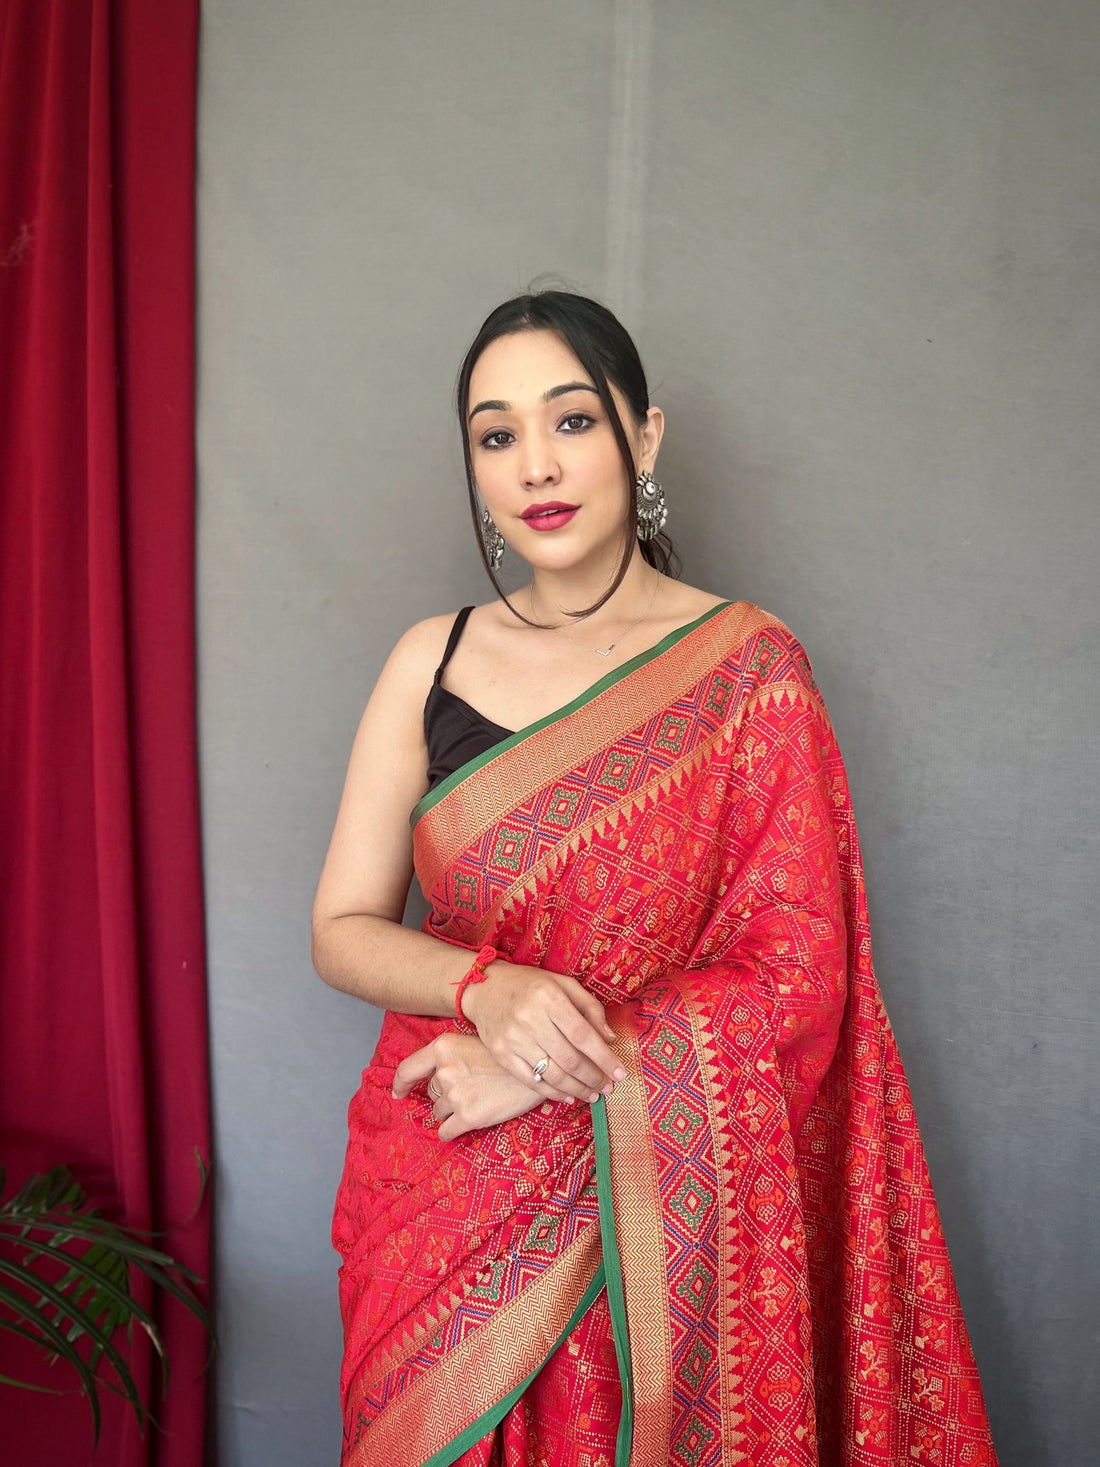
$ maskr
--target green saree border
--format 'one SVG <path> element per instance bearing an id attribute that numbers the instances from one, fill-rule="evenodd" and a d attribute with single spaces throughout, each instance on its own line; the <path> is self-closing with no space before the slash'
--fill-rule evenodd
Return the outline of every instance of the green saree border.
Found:
<path id="1" fill-rule="evenodd" d="M 605 1099 L 601 1096 L 592 1106 L 592 1114 L 603 1263 L 611 1323 L 622 1392 L 622 1408 L 617 1436 L 614 1467 L 628 1467 L 633 1437 L 633 1398 L 631 1362 L 621 1263 L 615 1228 L 611 1178 L 610 1143 Z"/>
<path id="2" fill-rule="evenodd" d="M 410 825 L 414 827 L 425 814 L 468 778 L 500 755 L 546 728 L 578 711 L 624 678 L 669 650 L 686 636 L 735 603 L 727 599 L 711 608 L 693 621 L 669 633 L 657 643 L 606 674 L 570 702 L 500 741 L 484 753 L 466 762 L 417 802 L 410 815 Z"/>
<path id="3" fill-rule="evenodd" d="M 451 1442 L 427 1459 L 421 1467 L 447 1467 L 482 1439 L 500 1423 L 564 1342 L 605 1287 L 607 1292 L 610 1317 L 622 1392 L 622 1407 L 617 1434 L 614 1467 L 628 1467 L 633 1437 L 633 1397 L 629 1342 L 620 1257 L 616 1238 L 611 1183 L 610 1141 L 605 1101 L 602 1096 L 591 1107 L 592 1113 L 601 1241 L 604 1257 L 566 1325 L 540 1365 L 487 1411 L 469 1425 Z"/>
<path id="4" fill-rule="evenodd" d="M 495 1428 L 538 1375 L 554 1352 L 561 1346 L 605 1286 L 605 1267 L 601 1263 L 562 1333 L 543 1362 L 496 1404 L 462 1431 L 460 1435 L 425 1461 L 421 1467 L 447 1467 Z"/>

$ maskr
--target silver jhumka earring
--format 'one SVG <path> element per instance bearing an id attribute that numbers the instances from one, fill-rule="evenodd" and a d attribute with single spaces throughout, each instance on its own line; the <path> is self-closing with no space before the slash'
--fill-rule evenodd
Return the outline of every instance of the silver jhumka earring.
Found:
<path id="1" fill-rule="evenodd" d="M 654 539 L 667 522 L 668 510 L 665 494 L 659 482 L 648 471 L 641 471 L 638 476 L 636 487 L 637 519 L 637 539 L 644 542 Z"/>
<path id="2" fill-rule="evenodd" d="M 494 571 L 499 569 L 503 561 L 506 545 L 504 538 L 492 519 L 487 509 L 483 509 L 482 516 L 482 527 L 481 532 L 486 555 L 489 564 Z"/>

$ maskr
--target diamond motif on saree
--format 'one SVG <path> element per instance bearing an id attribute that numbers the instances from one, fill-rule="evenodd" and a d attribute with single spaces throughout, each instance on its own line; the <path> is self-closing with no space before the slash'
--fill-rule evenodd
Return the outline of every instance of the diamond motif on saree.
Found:
<path id="1" fill-rule="evenodd" d="M 657 747 L 678 755 L 683 745 L 688 727 L 687 720 L 681 717 L 668 717 L 661 721 L 661 726 L 656 738 Z"/>
<path id="2" fill-rule="evenodd" d="M 713 1358 L 714 1352 L 705 1341 L 698 1339 L 679 1365 L 678 1376 L 693 1391 L 697 1390 L 703 1379 L 708 1366 Z"/>
<path id="3" fill-rule="evenodd" d="M 720 716 L 724 716 L 728 708 L 731 696 L 734 692 L 736 684 L 731 680 L 717 674 L 713 679 L 704 706 L 704 711 L 713 712 Z"/>
<path id="4" fill-rule="evenodd" d="M 767 635 L 761 635 L 758 640 L 757 646 L 749 664 L 749 673 L 766 675 L 777 658 L 781 656 L 781 649 Z"/>
<path id="5" fill-rule="evenodd" d="M 486 916 L 506 900 L 518 881 L 530 882 L 540 870 L 549 875 L 562 858 L 561 836 L 567 832 L 575 840 L 579 830 L 598 827 L 606 812 L 613 812 L 626 800 L 642 793 L 656 803 L 663 797 L 658 784 L 664 774 L 704 747 L 731 715 L 734 706 L 720 684 L 733 687 L 741 696 L 743 679 L 721 663 L 678 696 L 664 712 L 647 718 L 595 755 L 536 791 L 510 810 L 505 823 L 512 829 L 524 828 L 533 837 L 516 872 L 492 862 L 492 844 L 479 837 L 456 856 L 449 872 L 483 877 L 477 908 L 455 898 L 454 889 L 440 888 L 433 879 L 426 892 L 434 907 L 430 927 L 440 931 L 450 923 L 448 935 L 465 941 L 476 933 L 479 941 L 487 934 Z M 789 656 L 777 663 L 772 655 L 765 659 L 772 677 L 787 672 L 793 665 Z M 748 657 L 759 638 L 754 638 L 744 653 Z"/>
<path id="6" fill-rule="evenodd" d="M 662 1064 L 671 1076 L 675 1074 L 688 1047 L 687 1041 L 679 1038 L 668 1028 L 663 1026 L 647 1051 L 650 1057 Z"/>
<path id="7" fill-rule="evenodd" d="M 605 759 L 597 782 L 621 792 L 627 788 L 631 774 L 638 761 L 638 756 L 619 753 L 614 753 Z"/>
<path id="8" fill-rule="evenodd" d="M 703 1453 L 715 1437 L 715 1432 L 702 1421 L 698 1415 L 693 1415 L 684 1431 L 675 1444 L 674 1449 L 677 1458 L 688 1467 L 699 1467 Z"/>
<path id="9" fill-rule="evenodd" d="M 697 1131 L 704 1121 L 704 1114 L 688 1106 L 682 1097 L 676 1097 L 668 1110 L 658 1123 L 659 1130 L 667 1137 L 686 1150 L 690 1149 Z"/>
<path id="10" fill-rule="evenodd" d="M 497 836 L 492 857 L 492 864 L 517 873 L 520 869 L 527 836 L 524 831 L 502 826 Z"/>
<path id="11" fill-rule="evenodd" d="M 714 1194 L 696 1177 L 689 1173 L 680 1186 L 676 1193 L 669 1201 L 669 1206 L 691 1229 L 694 1234 L 698 1232 L 706 1220 L 707 1210 L 714 1201 Z"/>
<path id="12" fill-rule="evenodd" d="M 530 1226 L 523 1247 L 529 1251 L 551 1255 L 557 1252 L 558 1237 L 561 1225 L 561 1218 L 552 1214 L 538 1213 Z"/>
<path id="13" fill-rule="evenodd" d="M 476 874 L 460 871 L 455 871 L 453 881 L 453 894 L 452 899 L 455 907 L 472 913 L 478 911 L 478 892 L 479 880 Z"/>
<path id="14" fill-rule="evenodd" d="M 582 793 L 578 790 L 570 791 L 559 784 L 551 794 L 545 812 L 547 817 L 553 824 L 563 827 L 568 827 L 572 824 L 574 813 Z"/>
<path id="15" fill-rule="evenodd" d="M 709 1294 L 715 1280 L 715 1272 L 700 1258 L 696 1258 L 692 1263 L 686 1275 L 675 1284 L 675 1293 L 700 1315 L 706 1306 Z M 696 1358 L 694 1349 L 691 1353 L 692 1358 Z"/>
<path id="16" fill-rule="evenodd" d="M 506 1267 L 506 1259 L 497 1259 L 477 1275 L 477 1280 L 471 1291 L 471 1297 L 495 1303 L 501 1298 L 503 1290 L 503 1280 Z"/>

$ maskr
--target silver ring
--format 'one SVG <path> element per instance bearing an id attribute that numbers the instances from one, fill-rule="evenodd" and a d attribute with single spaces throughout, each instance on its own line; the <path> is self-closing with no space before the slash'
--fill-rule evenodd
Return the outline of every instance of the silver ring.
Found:
<path id="1" fill-rule="evenodd" d="M 541 1082 L 550 1062 L 549 1057 L 545 1055 L 532 1066 L 534 1082 Z"/>
<path id="2" fill-rule="evenodd" d="M 434 1099 L 438 1099 L 441 1098 L 441 1091 L 432 1088 L 434 1083 L 434 1074 L 429 1081 L 427 1087 L 427 1094 Z"/>

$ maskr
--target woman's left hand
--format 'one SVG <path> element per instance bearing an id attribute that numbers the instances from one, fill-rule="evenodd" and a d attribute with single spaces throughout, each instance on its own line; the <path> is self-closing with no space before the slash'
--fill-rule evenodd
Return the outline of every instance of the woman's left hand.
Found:
<path id="1" fill-rule="evenodd" d="M 471 1130 L 480 1129 L 511 1119 L 559 1097 L 548 1090 L 532 1094 L 532 1088 L 503 1069 L 478 1037 L 447 1032 L 405 1058 L 395 1070 L 392 1093 L 397 1100 L 406 1097 L 418 1084 L 427 1081 L 441 1140 L 451 1140 Z"/>

